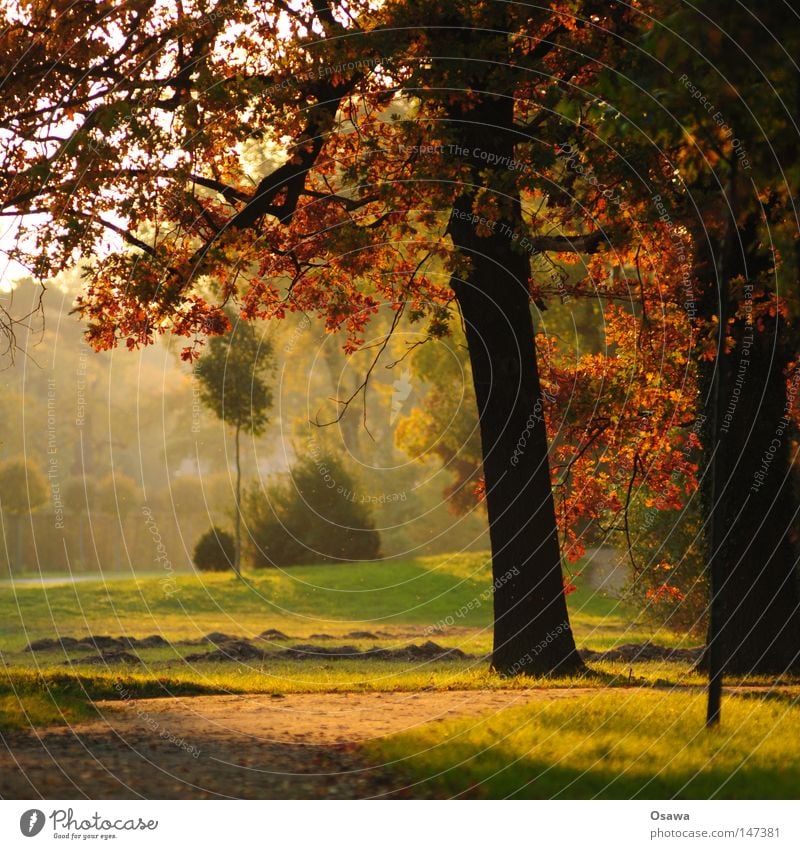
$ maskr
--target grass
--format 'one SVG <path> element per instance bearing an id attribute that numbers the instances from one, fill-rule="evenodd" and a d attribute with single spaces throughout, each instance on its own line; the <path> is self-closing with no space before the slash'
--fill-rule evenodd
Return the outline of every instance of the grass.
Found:
<path id="1" fill-rule="evenodd" d="M 591 675 L 532 679 L 523 677 L 507 678 L 490 671 L 487 661 L 433 661 L 415 664 L 404 661 L 327 660 L 323 662 L 290 660 L 249 661 L 182 664 L 164 663 L 146 664 L 142 667 L 89 665 L 39 664 L 35 666 L 8 666 L 0 671 L 0 680 L 14 681 L 32 675 L 42 679 L 63 681 L 70 677 L 94 683 L 92 693 L 98 695 L 100 682 L 106 682 L 100 698 L 117 698 L 112 688 L 116 681 L 151 685 L 149 696 L 172 695 L 174 687 L 233 693 L 405 692 L 425 690 L 462 690 L 485 689 L 512 690 L 562 688 L 566 687 L 655 686 L 679 681 L 686 686 L 701 682 L 690 673 L 681 674 L 683 668 L 678 664 L 664 662 L 637 664 L 635 678 L 629 679 L 628 667 L 618 663 L 594 663 Z"/>
<path id="2" fill-rule="evenodd" d="M 87 715 L 91 699 L 120 697 L 113 684 L 123 680 L 128 692 L 162 696 L 179 692 L 258 693 L 409 691 L 428 689 L 523 689 L 531 685 L 527 679 L 509 680 L 490 673 L 486 659 L 411 664 L 396 661 L 328 660 L 187 663 L 183 658 L 201 647 L 189 646 L 136 650 L 143 663 L 138 667 L 83 665 L 74 661 L 93 653 L 86 649 L 29 653 L 22 650 L 30 640 L 57 636 L 124 635 L 138 637 L 156 633 L 171 642 L 196 639 L 214 630 L 251 638 L 270 627 L 282 630 L 294 639 L 265 648 L 276 648 L 308 641 L 312 634 L 322 632 L 332 635 L 329 645 L 350 644 L 362 649 L 378 644 L 396 646 L 430 639 L 481 658 L 491 650 L 491 576 L 487 554 L 462 554 L 449 557 L 421 558 L 401 562 L 298 567 L 285 571 L 271 570 L 250 574 L 246 585 L 227 574 L 176 575 L 167 582 L 157 575 L 45 585 L 0 586 L 0 649 L 5 672 L 0 672 L 0 729 L 67 721 Z M 677 643 L 676 635 L 660 634 L 634 622 L 634 610 L 585 586 L 568 598 L 577 644 L 597 649 L 655 638 L 664 643 Z M 686 678 L 686 670 L 675 664 L 642 664 L 635 671 L 644 685 Z M 597 677 L 577 680 L 586 687 L 628 682 L 629 669 L 622 664 L 603 664 Z M 354 630 L 382 631 L 389 635 L 378 640 L 345 637 Z M 576 679 L 553 679 L 536 686 L 573 687 Z"/>
<path id="3" fill-rule="evenodd" d="M 251 637 L 270 627 L 305 638 L 320 630 L 338 637 L 351 630 L 383 630 L 400 633 L 413 627 L 420 636 L 431 626 L 445 624 L 447 636 L 435 634 L 436 641 L 478 654 L 488 653 L 491 646 L 491 580 L 487 554 L 461 554 L 449 557 L 423 558 L 387 563 L 296 567 L 286 571 L 270 570 L 248 575 L 249 587 L 228 575 L 179 575 L 167 582 L 155 577 L 44 586 L 4 586 L 0 591 L 0 652 L 20 652 L 29 641 L 44 637 L 96 634 L 143 636 L 156 632 L 170 641 L 197 638 L 213 630 Z M 651 628 L 635 623 L 635 612 L 617 601 L 595 593 L 585 586 L 568 598 L 577 644 L 596 649 L 651 639 L 674 645 L 679 639 L 669 632 L 656 634 Z"/>
<path id="4" fill-rule="evenodd" d="M 93 673 L 82 670 L 66 670 L 0 667 L 0 732 L 4 732 L 51 725 L 67 725 L 97 716 L 92 702 L 105 699 L 142 698 L 165 696 L 225 694 L 227 689 L 177 677 L 158 677 L 113 672 L 109 670 Z"/>
<path id="5" fill-rule="evenodd" d="M 703 733 L 703 678 L 682 663 L 592 663 L 593 675 L 579 678 L 507 679 L 490 672 L 486 658 L 491 648 L 491 578 L 487 555 L 468 554 L 388 563 L 304 567 L 251 574 L 246 585 L 229 575 L 148 576 L 45 585 L 0 585 L 0 732 L 83 721 L 96 715 L 94 701 L 184 695 L 257 693 L 408 692 L 431 690 L 593 688 L 594 692 L 542 700 L 478 719 L 433 723 L 368 745 L 367 757 L 402 771 L 409 783 L 426 785 L 419 793 L 486 797 L 643 798 L 792 798 L 800 779 L 800 739 L 795 732 L 800 718 L 800 686 L 795 681 L 768 700 L 762 694 L 726 698 L 723 730 Z M 187 662 L 184 658 L 202 647 L 175 644 L 216 631 L 252 638 L 270 627 L 286 632 L 292 639 L 263 647 L 277 648 L 304 642 L 388 647 L 429 640 L 476 656 L 467 660 L 419 662 L 329 659 Z M 567 599 L 577 645 L 598 650 L 648 640 L 674 646 L 696 642 L 642 625 L 633 609 L 584 585 Z M 144 637 L 156 633 L 171 643 L 169 647 L 136 650 L 141 666 L 97 666 L 79 662 L 90 650 L 23 652 L 27 642 L 45 637 L 99 635 Z M 379 639 L 347 637 L 355 631 L 383 632 Z M 320 631 L 332 635 L 330 641 L 310 637 Z"/>
<path id="6" fill-rule="evenodd" d="M 41 677 L 37 675 L 36 680 L 29 682 L 21 682 L 9 680 L 0 680 L 0 732 L 4 732 L 56 725 L 66 725 L 90 718 L 93 712 L 90 702 L 83 694 L 67 691 L 54 693 L 47 690 Z"/>
<path id="7" fill-rule="evenodd" d="M 795 731 L 800 720 L 799 693 L 773 698 L 735 696 L 726 700 L 724 726 L 711 732 L 704 731 L 705 700 L 699 693 L 628 690 L 610 694 L 606 692 L 513 708 L 483 718 L 431 724 L 369 744 L 368 752 L 373 761 L 390 764 L 421 791 L 436 795 L 496 798 L 601 798 L 606 799 L 795 798 L 800 783 L 800 738 Z"/>

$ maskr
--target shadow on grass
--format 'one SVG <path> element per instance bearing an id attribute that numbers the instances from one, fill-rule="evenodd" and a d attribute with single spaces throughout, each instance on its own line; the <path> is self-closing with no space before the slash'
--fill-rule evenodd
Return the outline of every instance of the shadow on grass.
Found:
<path id="1" fill-rule="evenodd" d="M 97 713 L 93 702 L 101 700 L 115 700 L 200 695 L 223 695 L 231 690 L 167 678 L 150 679 L 122 674 L 113 676 L 76 672 L 63 672 L 20 669 L 0 670 L 0 732 L 68 724 L 93 718 Z"/>

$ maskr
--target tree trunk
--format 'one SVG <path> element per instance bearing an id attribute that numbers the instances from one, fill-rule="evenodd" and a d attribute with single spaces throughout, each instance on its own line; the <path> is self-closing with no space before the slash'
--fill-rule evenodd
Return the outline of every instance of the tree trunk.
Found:
<path id="1" fill-rule="evenodd" d="M 481 256 L 467 280 L 454 286 L 464 319 L 480 422 L 494 581 L 494 637 L 492 666 L 506 674 L 568 674 L 582 667 L 571 632 L 564 593 L 541 394 L 527 288 L 506 263 L 499 267 L 494 260 Z M 514 257 L 518 272 L 524 272 L 525 258 Z"/>
<path id="2" fill-rule="evenodd" d="M 503 674 L 570 674 L 583 668 L 570 627 L 564 591 L 558 537 L 549 466 L 548 447 L 528 286 L 531 261 L 518 197 L 501 198 L 502 215 L 477 227 L 471 219 L 476 192 L 470 189 L 454 204 L 448 229 L 459 252 L 471 260 L 470 270 L 463 279 L 454 273 L 451 281 L 464 321 L 479 417 L 494 580 L 494 638 L 492 666 Z M 508 98 L 485 98 L 466 116 L 451 116 L 465 147 L 492 152 L 498 159 L 514 157 L 513 137 L 498 132 L 496 128 L 511 125 L 514 106 Z"/>
<path id="3" fill-rule="evenodd" d="M 241 542 L 241 474 L 240 451 L 240 432 L 241 428 L 238 424 L 235 431 L 235 462 L 236 466 L 235 501 L 235 540 L 234 571 L 237 576 L 240 576 Z"/>
<path id="4" fill-rule="evenodd" d="M 716 594 L 718 613 L 716 630 L 720 664 L 727 673 L 779 674 L 797 666 L 800 658 L 800 588 L 795 540 L 800 505 L 793 485 L 785 371 L 793 358 L 782 318 L 766 321 L 761 329 L 745 317 L 731 325 L 735 346 L 722 360 L 724 395 L 721 401 L 722 424 L 719 442 L 719 495 L 715 501 L 706 475 L 706 516 L 724 530 L 719 541 L 709 540 L 722 567 Z M 758 255 L 754 220 L 738 233 L 735 243 L 741 250 L 737 265 L 730 269 L 731 279 L 756 280 L 770 259 Z M 704 310 L 707 316 L 715 313 L 713 294 L 718 288 L 713 263 L 701 253 L 696 269 L 705 297 Z M 761 289 L 756 283 L 751 290 L 736 286 L 728 310 L 730 316 L 741 306 L 746 317 Z M 700 365 L 701 388 L 708 394 L 712 386 L 714 363 Z M 709 432 L 704 440 L 708 469 L 713 441 Z"/>
<path id="5" fill-rule="evenodd" d="M 724 567 L 718 590 L 720 621 L 718 634 L 722 667 L 728 672 L 778 674 L 798 665 L 800 657 L 800 589 L 798 585 L 797 552 L 791 537 L 799 512 L 792 481 L 788 424 L 784 419 L 787 398 L 784 370 L 788 360 L 774 343 L 781 322 L 776 321 L 771 334 L 755 333 L 749 355 L 743 356 L 742 342 L 726 357 L 727 385 L 732 420 L 721 442 L 724 486 L 719 502 L 713 507 L 726 533 L 719 552 Z M 740 376 L 743 361 L 749 361 L 743 380 Z"/>

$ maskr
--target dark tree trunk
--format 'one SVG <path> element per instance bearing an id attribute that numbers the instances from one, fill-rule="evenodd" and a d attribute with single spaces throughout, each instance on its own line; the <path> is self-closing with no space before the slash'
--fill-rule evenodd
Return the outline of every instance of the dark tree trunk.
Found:
<path id="1" fill-rule="evenodd" d="M 494 577 L 494 639 L 492 665 L 498 671 L 511 674 L 571 673 L 582 667 L 570 628 L 563 585 L 559 546 L 549 468 L 547 442 L 527 288 L 524 282 L 527 258 L 512 255 L 499 243 L 485 255 L 476 257 L 473 273 L 454 286 L 464 320 L 479 414 Z"/>
<path id="2" fill-rule="evenodd" d="M 469 189 L 454 205 L 448 229 L 459 252 L 470 260 L 470 271 L 461 279 L 456 273 L 451 281 L 464 321 L 479 415 L 494 578 L 494 624 L 493 668 L 505 674 L 569 674 L 583 668 L 570 627 L 564 592 L 556 521 L 549 466 L 548 449 L 528 286 L 531 259 L 518 197 L 500 196 L 502 214 L 482 227 L 471 220 L 476 192 Z M 486 97 L 467 115 L 452 115 L 452 127 L 465 147 L 491 152 L 500 158 L 514 156 L 513 137 L 496 130 L 511 125 L 513 105 L 509 98 Z"/>
<path id="3" fill-rule="evenodd" d="M 706 514 L 710 528 L 712 517 L 722 531 L 717 544 L 721 570 L 717 592 L 719 661 L 726 672 L 777 674 L 798 666 L 800 655 L 800 591 L 796 539 L 800 506 L 794 486 L 791 461 L 791 425 L 788 419 L 786 370 L 793 357 L 788 330 L 781 319 L 769 320 L 761 328 L 744 317 L 733 324 L 734 348 L 722 360 L 721 428 L 717 461 L 720 465 L 720 492 L 715 504 L 709 480 L 705 479 Z M 755 282 L 769 258 L 758 256 L 754 221 L 735 239 L 740 253 L 731 268 L 731 277 Z M 747 315 L 764 290 L 756 283 L 739 284 L 732 290 L 728 314 L 733 316 L 738 308 Z M 712 294 L 717 287 L 713 264 L 701 253 L 696 269 L 705 297 L 705 315 L 715 314 Z M 709 398 L 713 377 L 714 363 L 700 366 L 701 387 Z M 713 442 L 710 432 L 704 441 L 708 469 Z"/>

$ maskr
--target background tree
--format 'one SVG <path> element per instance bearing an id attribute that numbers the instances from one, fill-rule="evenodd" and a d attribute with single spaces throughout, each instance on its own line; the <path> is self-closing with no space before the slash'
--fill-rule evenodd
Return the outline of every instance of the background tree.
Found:
<path id="1" fill-rule="evenodd" d="M 255 489 L 251 491 L 248 501 L 247 525 L 253 553 L 253 564 L 258 567 L 288 566 L 318 562 L 343 562 L 378 559 L 380 555 L 380 537 L 374 526 L 370 503 L 354 478 L 336 457 L 320 454 L 300 460 L 285 478 L 268 486 L 265 493 Z"/>
<path id="2" fill-rule="evenodd" d="M 74 476 L 67 479 L 64 486 L 64 498 L 70 512 L 71 519 L 76 522 L 77 551 L 73 552 L 73 561 L 81 571 L 89 571 L 92 561 L 86 541 L 86 529 L 87 517 L 91 516 L 92 505 L 97 504 L 97 491 L 96 482 L 89 478 L 81 476 Z"/>
<path id="3" fill-rule="evenodd" d="M 218 418 L 233 428 L 234 435 L 235 489 L 234 501 L 235 529 L 235 554 L 233 566 L 236 575 L 240 574 L 241 552 L 241 525 L 242 521 L 240 436 L 242 431 L 255 435 L 262 434 L 268 422 L 268 411 L 272 404 L 272 392 L 267 382 L 267 377 L 274 367 L 271 343 L 262 336 L 258 336 L 252 324 L 233 320 L 231 330 L 225 335 L 211 338 L 207 353 L 195 364 L 195 374 L 200 386 L 200 399 Z"/>
<path id="4" fill-rule="evenodd" d="M 193 563 L 198 570 L 216 572 L 235 568 L 236 544 L 234 538 L 225 531 L 213 526 L 201 536 L 196 545 L 193 554 Z"/>
<path id="5" fill-rule="evenodd" d="M 38 467 L 24 458 L 13 458 L 0 464 L 0 508 L 5 514 L 14 518 L 15 528 L 15 550 L 13 565 L 9 562 L 9 572 L 22 572 L 25 568 L 23 548 L 23 521 L 46 502 L 48 489 L 47 480 Z M 8 552 L 8 543 L 6 538 L 5 547 Z"/>
<path id="6" fill-rule="evenodd" d="M 116 572 L 123 568 L 123 550 L 129 555 L 126 544 L 126 526 L 128 517 L 141 505 L 141 493 L 134 480 L 122 473 L 117 473 L 102 478 L 93 489 L 93 509 L 95 513 L 105 517 L 107 525 L 106 533 L 102 537 L 106 554 L 100 566 L 105 567 L 110 565 Z"/>
<path id="7" fill-rule="evenodd" d="M 423 462 L 431 456 L 437 457 L 453 482 L 444 488 L 443 494 L 453 512 L 464 513 L 475 507 L 476 490 L 482 475 L 480 433 L 478 427 L 471 373 L 467 351 L 460 328 L 452 328 L 446 340 L 431 341 L 418 349 L 410 359 L 410 365 L 415 381 L 425 382 L 428 389 L 399 422 L 395 438 L 399 446 L 410 456 Z"/>

